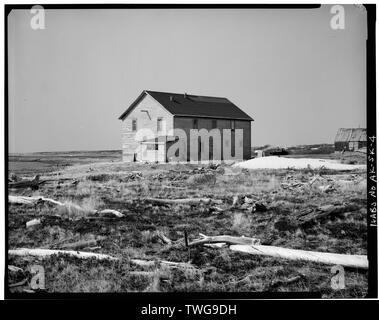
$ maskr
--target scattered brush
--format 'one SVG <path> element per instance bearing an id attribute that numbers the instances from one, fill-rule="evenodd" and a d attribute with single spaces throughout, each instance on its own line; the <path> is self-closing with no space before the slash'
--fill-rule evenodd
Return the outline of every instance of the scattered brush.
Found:
<path id="1" fill-rule="evenodd" d="M 88 172 L 88 165 L 71 167 L 50 176 L 57 182 L 70 176 L 70 181 L 57 188 L 57 183 L 45 183 L 40 189 L 45 198 L 27 188 L 13 191 L 18 198 L 11 197 L 8 201 L 16 204 L 9 205 L 9 248 L 58 249 L 44 263 L 48 292 L 95 292 L 158 291 L 162 292 L 195 291 L 241 291 L 287 290 L 318 291 L 329 297 L 336 294 L 330 287 L 330 267 L 307 259 L 295 260 L 287 258 L 288 252 L 300 258 L 298 250 L 312 250 L 301 254 L 312 255 L 331 252 L 340 254 L 365 255 L 367 235 L 366 216 L 367 211 L 366 178 L 365 173 L 324 170 L 265 170 L 249 171 L 224 165 L 217 167 L 186 164 L 157 164 L 153 165 L 120 163 L 90 165 L 95 169 Z M 362 297 L 367 290 L 367 269 L 346 269 L 346 297 Z M 82 259 L 62 253 L 70 250 L 75 253 L 79 251 L 106 254 L 121 260 L 97 259 Z M 9 264 L 26 271 L 35 258 L 29 256 L 9 255 Z M 215 241 L 237 239 L 245 242 L 250 236 L 261 240 L 263 246 L 221 244 Z M 194 240 L 200 231 L 212 235 L 231 235 L 221 239 L 217 236 Z M 14 276 L 7 281 L 16 284 L 25 278 L 15 272 L 7 272 Z M 332 184 L 335 190 L 324 192 L 318 188 Z M 188 230 L 187 247 L 183 238 L 183 230 Z M 340 214 L 334 207 L 347 207 Z M 278 267 L 282 268 L 287 272 L 277 274 Z M 299 271 L 306 276 L 305 280 L 298 277 Z M 325 205 L 333 205 L 333 210 L 326 210 Z M 281 188 L 282 183 L 293 188 Z M 80 182 L 72 185 L 73 178 Z M 30 177 L 38 172 L 28 172 Z M 292 185 L 299 182 L 304 187 Z M 257 247 L 254 251 L 247 247 Z M 44 178 L 49 175 L 42 172 Z"/>

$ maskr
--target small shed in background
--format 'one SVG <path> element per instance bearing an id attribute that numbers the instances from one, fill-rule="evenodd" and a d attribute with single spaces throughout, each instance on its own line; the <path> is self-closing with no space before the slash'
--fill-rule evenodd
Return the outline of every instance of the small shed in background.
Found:
<path id="1" fill-rule="evenodd" d="M 335 140 L 335 151 L 357 151 L 360 149 L 367 147 L 367 135 L 366 128 L 340 128 L 337 133 Z"/>

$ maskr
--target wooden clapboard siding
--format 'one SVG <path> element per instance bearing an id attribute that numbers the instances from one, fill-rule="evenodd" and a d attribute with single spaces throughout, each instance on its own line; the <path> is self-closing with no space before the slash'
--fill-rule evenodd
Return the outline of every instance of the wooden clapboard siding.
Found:
<path id="1" fill-rule="evenodd" d="M 184 161 L 187 160 L 197 160 L 197 159 L 191 159 L 190 154 L 190 144 L 196 142 L 192 141 L 195 138 L 193 136 L 191 139 L 190 130 L 193 129 L 194 119 L 197 119 L 198 125 L 198 129 L 205 129 L 209 131 L 213 129 L 213 121 L 216 120 L 216 128 L 221 130 L 221 145 L 214 144 L 215 150 L 210 152 L 210 158 L 214 153 L 214 158 L 220 152 L 222 159 L 212 158 L 215 160 L 231 160 L 229 159 L 223 159 L 223 144 L 224 140 L 223 129 L 231 129 L 231 120 L 211 118 L 184 117 L 180 117 L 176 116 L 174 119 L 174 128 L 176 128 L 184 130 L 187 136 L 187 159 L 180 159 Z M 234 134 L 231 134 L 231 142 L 230 140 L 232 151 L 235 147 L 235 143 L 239 144 L 243 146 L 243 159 L 251 159 L 251 125 L 250 121 L 235 120 L 235 129 L 243 129 L 243 141 L 235 141 Z M 202 159 L 200 159 L 200 154 L 197 155 L 199 160 L 205 160 L 204 155 Z"/>
<path id="2" fill-rule="evenodd" d="M 251 124 L 252 118 L 227 99 L 223 98 L 191 95 L 159 92 L 145 90 L 140 95 L 119 118 L 123 120 L 122 127 L 122 148 L 124 161 L 153 161 L 159 159 L 158 161 L 169 161 L 173 157 L 166 152 L 174 142 L 173 137 L 173 129 L 183 129 L 187 137 L 187 154 L 181 154 L 179 161 L 198 160 L 239 160 L 251 158 Z M 191 136 L 191 129 L 206 129 L 207 137 Z M 221 134 L 221 143 L 214 143 L 212 129 L 219 129 Z M 146 143 L 153 144 L 159 142 L 159 150 L 146 150 Z M 162 130 L 157 133 L 157 121 L 160 117 L 162 121 Z M 150 136 L 143 134 L 146 138 L 142 140 L 141 130 L 149 130 Z M 195 155 L 191 155 L 191 146 L 197 149 L 202 148 Z M 243 129 L 243 135 L 239 137 L 234 129 Z M 133 121 L 137 121 L 137 131 L 132 131 Z M 242 155 L 235 152 L 238 147 L 242 147 Z M 194 126 L 194 120 L 198 121 L 196 128 Z M 135 139 L 138 133 L 140 139 Z M 230 129 L 226 133 L 223 129 Z M 207 153 L 201 152 L 208 149 Z"/>
<path id="3" fill-rule="evenodd" d="M 149 129 L 156 135 L 158 134 L 157 130 L 157 119 L 162 117 L 162 125 L 163 131 L 159 133 L 159 135 L 163 135 L 173 129 L 173 116 L 155 100 L 150 95 L 144 95 L 146 96 L 142 99 L 122 122 L 122 139 L 123 161 L 133 161 L 135 152 L 139 158 L 138 152 L 139 142 L 135 140 L 136 132 L 132 132 L 132 123 L 133 119 L 137 119 L 137 131 L 141 129 Z M 145 109 L 148 113 L 141 111 Z"/>

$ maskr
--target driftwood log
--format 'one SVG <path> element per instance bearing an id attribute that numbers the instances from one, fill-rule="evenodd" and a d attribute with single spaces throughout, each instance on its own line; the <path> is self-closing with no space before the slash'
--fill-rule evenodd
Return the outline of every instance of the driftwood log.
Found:
<path id="1" fill-rule="evenodd" d="M 272 289 L 280 286 L 293 284 L 294 283 L 298 282 L 298 281 L 306 279 L 305 275 L 301 274 L 290 278 L 289 279 L 272 281 L 269 286 L 270 289 Z"/>
<path id="2" fill-rule="evenodd" d="M 160 231 L 158 231 L 155 233 L 157 238 L 160 239 L 163 243 L 167 244 L 171 244 L 172 243 L 171 239 L 170 239 L 164 235 L 164 233 Z"/>
<path id="3" fill-rule="evenodd" d="M 156 272 L 152 271 L 131 271 L 127 274 L 130 275 L 135 276 L 139 276 L 154 277 L 156 274 Z"/>
<path id="4" fill-rule="evenodd" d="M 31 220 L 27 222 L 26 223 L 26 227 L 28 228 L 41 224 L 41 219 L 35 219 Z"/>
<path id="5" fill-rule="evenodd" d="M 8 198 L 8 203 L 13 204 L 19 204 L 34 205 L 34 204 L 46 202 L 49 203 L 59 206 L 64 206 L 64 204 L 58 201 L 51 199 L 43 197 L 35 197 L 19 196 L 15 196 L 9 195 Z"/>
<path id="6" fill-rule="evenodd" d="M 68 249 L 72 250 L 89 247 L 92 246 L 96 246 L 98 243 L 99 242 L 106 239 L 106 237 L 98 237 L 100 238 L 90 240 L 82 241 L 80 241 L 72 243 L 63 244 L 60 246 L 61 248 L 66 250 Z"/>
<path id="7" fill-rule="evenodd" d="M 326 205 L 318 208 L 314 211 L 298 216 L 301 226 L 306 227 L 315 223 L 323 221 L 327 219 L 333 219 L 339 216 L 348 212 L 353 212 L 359 210 L 359 206 L 355 205 Z"/>
<path id="8" fill-rule="evenodd" d="M 114 216 L 119 218 L 124 217 L 124 215 L 118 211 L 110 209 L 106 209 L 102 210 L 93 212 L 96 214 L 103 215 L 109 215 Z"/>
<path id="9" fill-rule="evenodd" d="M 62 250 L 40 249 L 19 248 L 19 249 L 8 250 L 8 254 L 11 256 L 32 256 L 40 258 L 45 258 L 49 257 L 53 255 L 57 255 L 61 254 L 76 257 L 82 259 L 89 259 L 94 258 L 100 260 L 111 260 L 115 261 L 120 259 L 106 254 L 68 250 Z M 162 260 L 148 260 L 136 259 L 132 259 L 129 261 L 133 264 L 138 265 L 144 267 L 153 267 L 159 265 L 163 265 L 167 266 L 171 268 L 186 268 L 197 269 L 192 264 L 179 262 L 174 262 Z"/>
<path id="10" fill-rule="evenodd" d="M 189 263 L 178 262 L 174 262 L 162 260 L 148 260 L 136 259 L 132 259 L 129 261 L 133 264 L 143 267 L 153 267 L 159 265 L 163 265 L 167 266 L 171 268 L 188 268 L 195 269 L 195 266 Z"/>
<path id="11" fill-rule="evenodd" d="M 199 234 L 201 238 L 201 239 L 194 240 L 193 242 L 189 243 L 189 246 L 193 246 L 205 244 L 218 243 L 224 243 L 234 245 L 256 245 L 260 244 L 260 240 L 258 239 L 246 237 L 237 237 L 225 235 L 215 236 L 207 236 L 203 234 Z"/>
<path id="12" fill-rule="evenodd" d="M 202 203 L 207 204 L 213 203 L 218 204 L 222 204 L 222 200 L 213 199 L 207 198 L 194 198 L 174 199 L 170 199 L 150 198 L 146 198 L 145 201 L 154 203 L 159 204 L 183 204 L 194 205 Z"/>
<path id="13" fill-rule="evenodd" d="M 37 175 L 31 180 L 23 180 L 19 181 L 11 182 L 8 183 L 8 187 L 12 189 L 16 189 L 27 188 L 38 189 L 40 184 L 46 183 L 44 182 L 46 181 L 40 181 L 39 179 L 39 175 Z"/>
<path id="14" fill-rule="evenodd" d="M 242 252 L 254 255 L 260 255 L 273 257 L 278 258 L 282 258 L 292 260 L 298 260 L 309 261 L 323 264 L 334 265 L 340 265 L 344 267 L 356 268 L 361 269 L 368 269 L 368 261 L 367 256 L 363 255 L 352 255 L 331 253 L 300 250 L 290 249 L 280 247 L 260 245 L 253 246 L 243 245 L 231 245 L 230 249 L 234 251 Z"/>
<path id="15" fill-rule="evenodd" d="M 79 206 L 74 204 L 63 203 L 49 198 L 42 197 L 15 196 L 9 195 L 8 198 L 8 203 L 12 204 L 35 205 L 39 203 L 49 203 L 54 205 L 63 207 L 66 206 L 71 208 L 75 207 L 79 210 L 83 209 Z M 90 213 L 98 215 L 109 215 L 114 216 L 120 218 L 124 216 L 123 214 L 118 211 L 110 209 L 106 209 L 102 210 L 93 210 L 88 213 Z"/>
<path id="16" fill-rule="evenodd" d="M 13 272 L 23 272 L 23 269 L 22 268 L 11 265 L 8 265 L 8 271 Z"/>
<path id="17" fill-rule="evenodd" d="M 89 259 L 94 258 L 100 260 L 118 260 L 118 258 L 109 255 L 97 253 L 76 251 L 64 250 L 37 249 L 21 248 L 19 249 L 8 250 L 8 254 L 11 256 L 32 256 L 40 258 L 45 258 L 49 257 L 53 255 L 57 255 L 61 254 L 76 257 L 82 259 Z"/>
<path id="18" fill-rule="evenodd" d="M 25 285 L 26 283 L 27 285 L 28 279 L 26 278 L 21 281 L 16 283 L 14 283 L 8 284 L 8 287 L 11 288 L 12 288 Z"/>
<path id="19" fill-rule="evenodd" d="M 347 267 L 362 269 L 368 269 L 368 260 L 366 255 L 352 255 L 321 252 L 291 249 L 272 246 L 260 245 L 258 239 L 241 237 L 234 237 L 225 235 L 217 236 L 208 236 L 201 234 L 202 239 L 196 240 L 188 245 L 191 246 L 206 244 L 223 243 L 230 244 L 230 249 L 234 251 L 242 252 L 255 255 L 272 256 L 270 257 L 281 258 L 292 260 L 300 260 L 332 265 L 339 265 Z"/>

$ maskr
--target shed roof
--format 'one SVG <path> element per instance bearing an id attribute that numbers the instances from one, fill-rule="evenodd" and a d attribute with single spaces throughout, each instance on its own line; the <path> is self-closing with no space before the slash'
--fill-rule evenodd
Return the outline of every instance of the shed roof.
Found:
<path id="1" fill-rule="evenodd" d="M 367 141 L 367 137 L 366 128 L 340 128 L 337 133 L 336 137 L 335 138 L 335 142 L 350 142 L 355 141 L 353 142 L 361 141 L 359 142 L 366 141 Z"/>
<path id="2" fill-rule="evenodd" d="M 146 94 L 150 95 L 153 98 L 172 114 L 176 116 L 204 117 L 213 118 L 243 120 L 254 121 L 251 117 L 226 98 L 218 97 L 213 97 L 184 94 L 151 91 L 145 90 L 140 95 L 119 118 L 119 119 L 123 120 Z"/>

